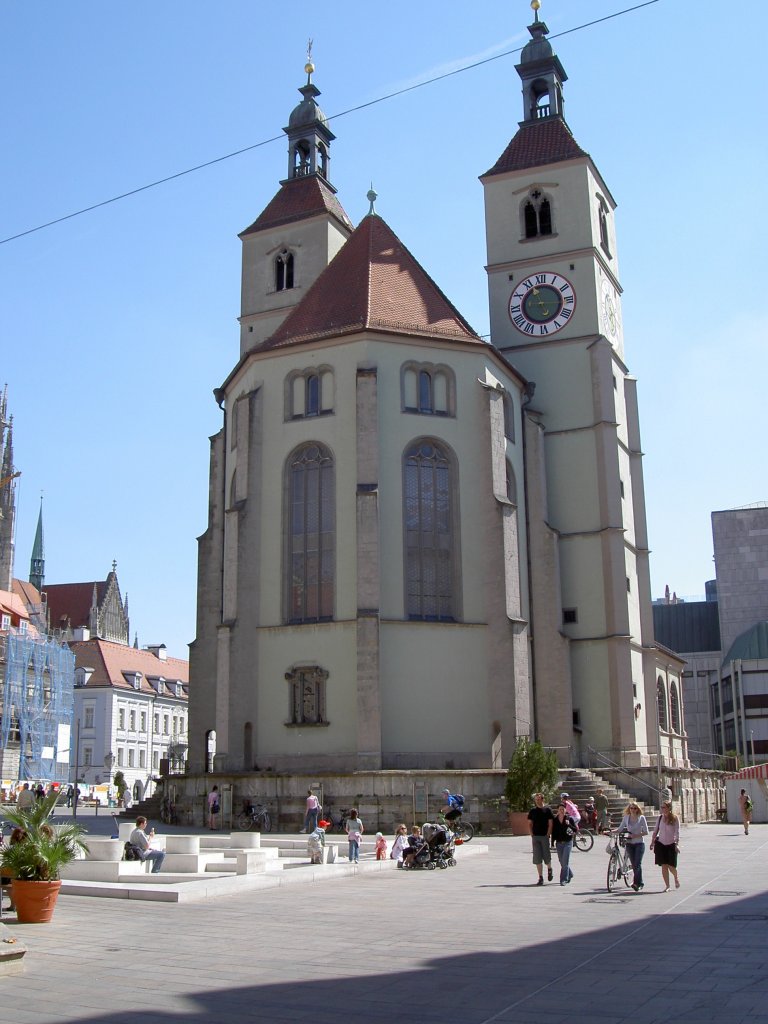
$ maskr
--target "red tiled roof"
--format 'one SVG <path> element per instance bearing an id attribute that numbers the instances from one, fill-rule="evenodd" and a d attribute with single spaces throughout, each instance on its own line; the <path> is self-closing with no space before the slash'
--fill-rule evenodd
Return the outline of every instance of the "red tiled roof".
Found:
<path id="1" fill-rule="evenodd" d="M 577 157 L 589 156 L 586 152 L 579 147 L 564 120 L 559 117 L 552 117 L 522 125 L 494 166 L 481 177 L 486 177 L 506 172 L 557 163 Z"/>
<path id="2" fill-rule="evenodd" d="M 34 585 L 27 581 L 21 580 L 14 578 L 12 582 L 12 586 L 13 592 L 19 596 L 24 602 L 27 607 L 39 605 L 42 603 L 42 598 L 40 593 Z"/>
<path id="3" fill-rule="evenodd" d="M 47 600 L 50 628 L 55 629 L 68 625 L 74 628 L 84 627 L 88 628 L 90 624 L 90 611 L 95 585 L 99 602 L 102 600 L 107 586 L 107 581 L 51 585 L 46 587 Z"/>
<path id="4" fill-rule="evenodd" d="M 253 224 L 240 233 L 241 238 L 255 232 L 301 220 L 319 214 L 327 213 L 333 216 L 351 231 L 353 225 L 333 191 L 322 179 L 315 175 L 292 179 L 284 183 L 281 188 Z"/>
<path id="5" fill-rule="evenodd" d="M 169 657 L 164 661 L 149 651 L 137 649 L 130 646 L 99 639 L 92 639 L 87 641 L 74 641 L 69 645 L 75 655 L 76 667 L 94 669 L 86 685 L 90 687 L 112 686 L 118 689 L 133 690 L 133 685 L 125 677 L 124 673 L 131 674 L 141 672 L 142 678 L 139 692 L 148 693 L 156 692 L 148 681 L 162 676 L 168 683 L 182 682 L 184 688 L 183 695 L 186 699 L 189 679 L 189 663 L 185 660 Z M 167 695 L 176 696 L 172 688 Z"/>
<path id="6" fill-rule="evenodd" d="M 12 617 L 12 625 L 17 626 L 20 619 L 21 620 L 29 621 L 29 617 L 25 603 L 19 595 L 8 591 L 0 590 L 0 610 Z"/>
<path id="7" fill-rule="evenodd" d="M 367 329 L 484 343 L 383 220 L 375 215 L 368 215 L 362 222 L 298 304 L 261 348 L 269 349 Z"/>

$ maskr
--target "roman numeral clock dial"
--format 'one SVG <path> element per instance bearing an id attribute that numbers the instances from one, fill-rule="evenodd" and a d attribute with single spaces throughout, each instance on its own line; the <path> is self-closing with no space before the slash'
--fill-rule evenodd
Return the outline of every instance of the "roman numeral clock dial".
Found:
<path id="1" fill-rule="evenodd" d="M 511 296 L 509 303 L 509 313 L 512 323 L 520 333 L 536 337 L 555 334 L 567 325 L 576 307 L 576 296 L 572 285 L 567 279 L 558 274 L 547 272 L 534 274 L 522 280 Z"/>

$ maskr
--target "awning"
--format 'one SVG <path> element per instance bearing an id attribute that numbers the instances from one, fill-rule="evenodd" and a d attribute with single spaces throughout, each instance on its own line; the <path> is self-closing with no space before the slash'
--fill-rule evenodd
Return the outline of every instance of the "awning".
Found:
<path id="1" fill-rule="evenodd" d="M 726 781 L 731 780 L 743 779 L 764 780 L 768 780 L 768 763 L 764 763 L 759 765 L 751 766 L 743 768 L 739 772 L 726 776 Z"/>

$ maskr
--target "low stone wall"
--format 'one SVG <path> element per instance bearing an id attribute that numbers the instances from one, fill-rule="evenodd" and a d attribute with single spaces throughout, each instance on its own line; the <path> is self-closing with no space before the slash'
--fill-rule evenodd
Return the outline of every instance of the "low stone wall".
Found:
<path id="1" fill-rule="evenodd" d="M 262 803 L 267 806 L 275 829 L 298 832 L 303 825 L 308 789 L 318 792 L 326 814 L 338 819 L 343 809 L 357 808 L 368 833 L 379 831 L 391 834 L 398 823 L 421 823 L 434 817 L 443 804 L 442 791 L 446 787 L 453 793 L 462 793 L 466 801 L 465 815 L 482 834 L 498 831 L 507 826 L 507 809 L 503 796 L 506 774 L 504 770 L 491 771 L 429 772 L 381 771 L 344 774 L 297 775 L 271 773 L 218 773 L 169 777 L 167 783 L 174 790 L 174 801 L 179 824 L 200 827 L 207 825 L 207 794 L 215 784 L 222 795 L 223 828 L 229 828 L 228 803 L 231 794 L 231 816 L 234 820 L 248 803 Z"/>

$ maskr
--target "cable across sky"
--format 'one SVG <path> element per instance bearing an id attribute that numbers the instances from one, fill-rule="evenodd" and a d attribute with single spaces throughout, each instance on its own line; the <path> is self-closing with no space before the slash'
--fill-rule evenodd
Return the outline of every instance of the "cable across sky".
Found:
<path id="1" fill-rule="evenodd" d="M 282 133 L 268 138 L 164 177 L 17 233 L 0 240 L 0 246 L 19 239 L 165 184 L 281 140 L 285 137 Z M 522 52 L 522 46 L 471 63 L 411 85 L 396 90 L 327 117 L 327 121 L 332 121 L 466 72 L 492 62 Z M 552 40 L 586 29 L 660 2 L 660 0 L 645 0 L 645 2 L 550 35 Z"/>

